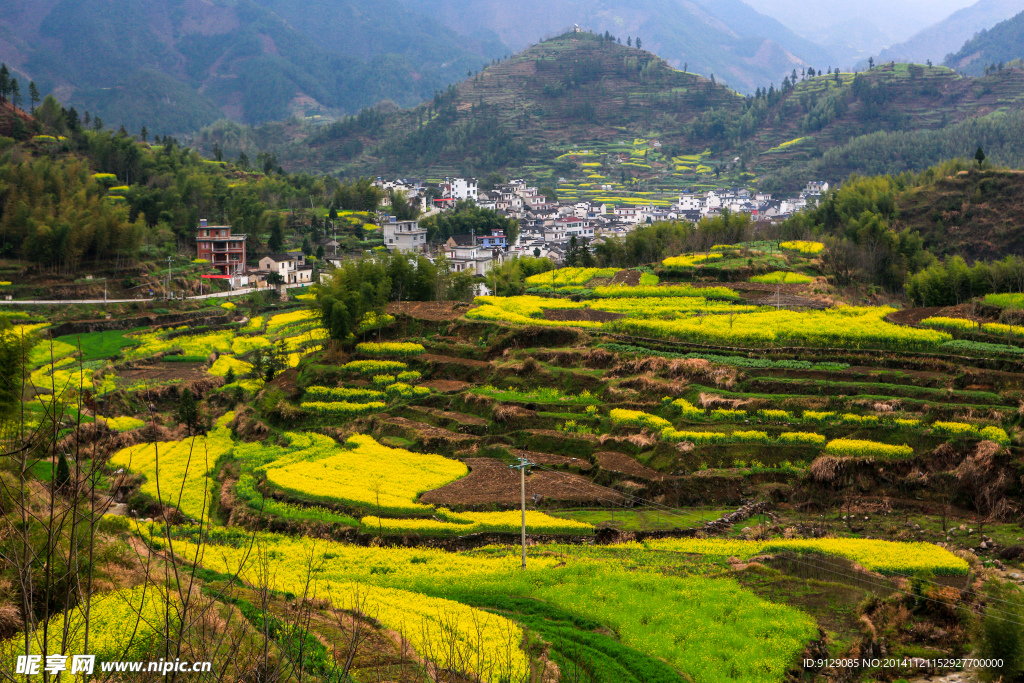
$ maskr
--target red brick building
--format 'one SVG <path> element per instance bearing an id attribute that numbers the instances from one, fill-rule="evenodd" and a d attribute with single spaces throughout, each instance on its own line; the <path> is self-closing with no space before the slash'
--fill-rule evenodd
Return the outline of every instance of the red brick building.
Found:
<path id="1" fill-rule="evenodd" d="M 207 260 L 225 275 L 241 274 L 245 272 L 246 266 L 246 244 L 247 234 L 232 234 L 231 226 L 209 226 L 206 219 L 201 219 L 197 234 L 197 250 L 198 258 Z"/>

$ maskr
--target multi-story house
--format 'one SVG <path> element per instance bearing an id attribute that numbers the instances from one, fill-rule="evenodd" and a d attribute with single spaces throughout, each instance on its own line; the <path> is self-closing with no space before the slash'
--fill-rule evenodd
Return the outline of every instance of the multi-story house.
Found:
<path id="1" fill-rule="evenodd" d="M 246 266 L 246 246 L 247 234 L 232 234 L 232 226 L 210 226 L 206 219 L 201 219 L 197 232 L 196 238 L 198 258 L 207 260 L 224 275 L 234 275 L 244 273 Z"/>
<path id="2" fill-rule="evenodd" d="M 446 178 L 445 182 L 440 184 L 440 190 L 443 198 L 450 198 L 456 201 L 470 199 L 475 202 L 478 198 L 478 184 L 477 179 L 473 178 L 464 179 L 462 178 L 456 178 L 450 179 Z"/>
<path id="3" fill-rule="evenodd" d="M 411 252 L 421 252 L 426 244 L 427 230 L 420 227 L 418 220 L 399 221 L 395 216 L 388 215 L 381 217 L 385 247 L 390 251 Z"/>
<path id="4" fill-rule="evenodd" d="M 271 254 L 259 260 L 259 270 L 280 275 L 284 284 L 294 284 L 312 282 L 313 267 L 302 264 L 294 255 L 288 253 L 283 254 Z"/>

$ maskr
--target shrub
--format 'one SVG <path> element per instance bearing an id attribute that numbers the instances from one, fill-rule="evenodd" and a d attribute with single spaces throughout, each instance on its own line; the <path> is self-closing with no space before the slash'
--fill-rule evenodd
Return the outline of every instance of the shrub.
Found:
<path id="1" fill-rule="evenodd" d="M 981 627 L 980 650 L 979 657 L 998 662 L 1002 665 L 988 669 L 988 673 L 994 678 L 1000 677 L 1005 681 L 1018 681 L 1024 679 L 1024 592 L 1012 584 L 990 580 L 985 587 L 988 604 Z"/>
<path id="2" fill-rule="evenodd" d="M 780 248 L 799 252 L 808 255 L 815 255 L 824 251 L 825 245 L 820 242 L 806 241 L 798 240 L 794 241 L 781 242 L 779 245 Z"/>
<path id="3" fill-rule="evenodd" d="M 672 401 L 671 405 L 678 409 L 684 419 L 700 420 L 705 417 L 704 411 L 698 408 L 685 399 L 680 398 Z"/>
<path id="4" fill-rule="evenodd" d="M 645 412 L 622 409 L 612 409 L 609 414 L 611 421 L 617 425 L 625 425 L 649 428 L 658 431 L 672 426 L 668 420 Z"/>
<path id="5" fill-rule="evenodd" d="M 320 416 L 333 416 L 350 417 L 365 414 L 382 410 L 386 407 L 386 403 L 373 401 L 363 403 L 345 402 L 327 402 L 316 401 L 301 403 L 300 408 L 309 413 Z"/>
<path id="6" fill-rule="evenodd" d="M 905 458 L 913 455 L 913 448 L 907 445 L 891 445 L 867 440 L 835 439 L 827 443 L 824 453 L 842 457 L 873 457 L 889 459 Z"/>
<path id="7" fill-rule="evenodd" d="M 396 375 L 381 374 L 383 375 L 374 375 L 372 381 L 374 386 L 381 387 L 385 387 L 396 382 Z"/>
<path id="8" fill-rule="evenodd" d="M 305 391 L 305 397 L 314 401 L 340 401 L 355 402 L 378 401 L 384 397 L 384 393 L 376 390 L 363 388 L 332 388 L 320 386 L 310 386 Z"/>
<path id="9" fill-rule="evenodd" d="M 405 398 L 426 396 L 430 394 L 430 389 L 425 387 L 414 387 L 406 383 L 397 382 L 387 386 L 385 391 L 386 395 L 393 398 Z"/>
<path id="10" fill-rule="evenodd" d="M 379 343 L 371 342 L 363 342 L 356 345 L 356 351 L 365 355 L 384 356 L 394 355 L 397 356 L 412 356 L 421 354 L 425 352 L 424 348 L 421 344 L 409 342 L 383 342 Z"/>
<path id="11" fill-rule="evenodd" d="M 372 375 L 402 371 L 406 369 L 407 365 L 401 361 L 379 360 L 360 360 L 347 363 L 340 368 L 343 370 L 367 376 Z"/>
<path id="12" fill-rule="evenodd" d="M 758 416 L 763 420 L 775 422 L 791 422 L 794 418 L 790 412 L 783 410 L 763 409 L 758 411 Z"/>
<path id="13" fill-rule="evenodd" d="M 878 426 L 880 422 L 879 416 L 867 415 L 862 415 L 847 413 L 840 416 L 840 423 L 846 425 L 855 425 L 867 427 L 871 427 Z"/>
<path id="14" fill-rule="evenodd" d="M 821 445 L 825 444 L 827 440 L 825 436 L 814 433 L 806 432 L 783 432 L 779 434 L 778 440 L 780 444 L 791 445 Z"/>
<path id="15" fill-rule="evenodd" d="M 813 282 L 813 278 L 806 275 L 789 271 L 776 271 L 766 274 L 754 276 L 749 279 L 750 282 L 758 283 L 781 284 L 805 284 Z"/>
<path id="16" fill-rule="evenodd" d="M 977 330 L 979 326 L 977 322 L 961 318 L 957 318 L 934 316 L 922 320 L 921 325 L 928 327 L 958 331 L 968 331 Z"/>

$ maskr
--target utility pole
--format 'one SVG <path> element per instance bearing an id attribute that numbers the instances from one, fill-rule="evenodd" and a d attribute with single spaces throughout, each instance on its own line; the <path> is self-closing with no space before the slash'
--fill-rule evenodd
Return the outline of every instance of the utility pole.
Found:
<path id="1" fill-rule="evenodd" d="M 106 282 L 108 282 L 106 278 L 103 279 L 104 283 L 104 303 L 106 304 L 108 299 L 107 286 Z"/>
<path id="2" fill-rule="evenodd" d="M 526 570 L 526 521 L 525 517 L 526 507 L 525 480 L 525 474 L 526 468 L 536 464 L 531 462 L 526 457 L 518 457 L 519 464 L 510 466 L 513 469 L 519 469 L 521 476 L 521 524 L 522 558 L 521 569 Z"/>
<path id="3" fill-rule="evenodd" d="M 171 298 L 171 270 L 172 256 L 167 256 L 168 266 L 168 275 L 167 294 L 167 298 Z"/>

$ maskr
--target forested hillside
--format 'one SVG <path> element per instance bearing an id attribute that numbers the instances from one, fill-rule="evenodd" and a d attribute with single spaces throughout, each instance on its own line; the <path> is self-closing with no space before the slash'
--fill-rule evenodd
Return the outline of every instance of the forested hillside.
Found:
<path id="1" fill-rule="evenodd" d="M 326 110 L 350 114 L 386 99 L 407 106 L 418 103 L 448 83 L 503 52 L 503 45 L 470 46 L 425 17 L 412 16 L 398 4 L 373 7 L 354 0 L 343 7 L 332 2 L 333 16 L 324 16 L 323 7 L 290 1 L 256 3 L 251 0 L 209 2 L 78 0 L 52 0 L 7 8 L 0 15 L 0 60 L 11 66 L 16 77 L 35 81 L 43 94 L 55 93 L 66 103 L 100 116 L 110 125 L 137 131 L 144 125 L 161 134 L 189 133 L 223 116 L 252 124 Z M 306 34 L 281 17 L 302 18 L 322 29 Z M 375 36 L 373 40 L 352 41 L 354 34 Z M 353 15 L 362 15 L 362 23 L 353 20 Z"/>
<path id="2" fill-rule="evenodd" d="M 65 109 L 48 97 L 31 118 L 20 112 L 16 117 L 31 135 L 19 144 L 9 137 L 0 138 L 0 258 L 24 260 L 39 272 L 63 276 L 112 267 L 123 268 L 151 260 L 161 260 L 194 249 L 194 228 L 201 217 L 216 223 L 228 223 L 247 235 L 250 255 L 267 251 L 275 243 L 280 251 L 283 229 L 295 227 L 300 217 L 305 228 L 310 224 L 309 208 L 314 196 L 318 215 L 327 216 L 326 205 L 337 199 L 341 208 L 345 197 L 334 198 L 341 184 L 329 178 L 282 174 L 270 156 L 234 164 L 207 159 L 168 136 L 143 142 L 125 134 L 87 127 L 72 109 Z"/>
<path id="3" fill-rule="evenodd" d="M 989 30 L 983 30 L 969 40 L 955 53 L 947 55 L 945 64 L 962 72 L 977 75 L 1004 68 L 1007 62 L 1024 59 L 1024 11 L 1013 17 L 996 25 Z"/>

